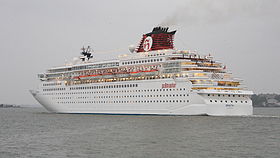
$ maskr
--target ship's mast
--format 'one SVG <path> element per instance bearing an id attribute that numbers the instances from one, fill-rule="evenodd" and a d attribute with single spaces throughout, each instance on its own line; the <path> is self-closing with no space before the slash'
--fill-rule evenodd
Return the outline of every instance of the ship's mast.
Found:
<path id="1" fill-rule="evenodd" d="M 89 60 L 91 58 L 93 58 L 92 54 L 93 50 L 92 47 L 91 49 L 89 45 L 86 49 L 83 45 L 83 48 L 80 49 L 82 50 L 81 54 L 84 55 L 79 58 L 83 61 L 85 61 L 86 59 Z"/>

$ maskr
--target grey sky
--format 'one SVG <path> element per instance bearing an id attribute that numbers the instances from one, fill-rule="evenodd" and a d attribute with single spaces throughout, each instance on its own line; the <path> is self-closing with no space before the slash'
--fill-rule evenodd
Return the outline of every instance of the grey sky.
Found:
<path id="1" fill-rule="evenodd" d="M 33 104 L 37 104 L 27 90 L 36 88 L 38 83 L 37 74 L 51 67 L 64 64 L 65 60 L 69 60 L 78 55 L 82 46 L 91 45 L 96 52 L 95 57 L 99 59 L 113 58 L 120 54 L 129 53 L 128 45 L 132 44 L 137 45 L 143 34 L 149 32 L 155 26 L 162 24 L 178 30 L 175 36 L 175 47 L 179 49 L 186 49 L 197 50 L 202 54 L 211 54 L 218 60 L 223 62 L 233 72 L 234 76 L 244 79 L 247 86 L 256 93 L 280 93 L 280 86 L 278 81 L 280 77 L 279 67 L 280 33 L 280 0 L 171 0 L 158 0 L 154 1 L 148 0 L 135 1 L 127 0 L 110 1 L 80 0 L 0 0 L 0 17 L 1 21 L 0 30 L 0 70 L 1 74 L 0 85 L 0 103 Z"/>

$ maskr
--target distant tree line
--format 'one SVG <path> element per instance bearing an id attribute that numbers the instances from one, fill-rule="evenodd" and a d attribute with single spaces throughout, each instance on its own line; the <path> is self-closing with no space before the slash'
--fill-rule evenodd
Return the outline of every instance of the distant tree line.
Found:
<path id="1" fill-rule="evenodd" d="M 20 106 L 19 105 L 5 104 L 0 104 L 0 108 L 19 108 Z"/>
<path id="2" fill-rule="evenodd" d="M 254 107 L 280 107 L 280 95 L 276 94 L 255 94 L 251 96 L 251 97 L 253 104 Z"/>

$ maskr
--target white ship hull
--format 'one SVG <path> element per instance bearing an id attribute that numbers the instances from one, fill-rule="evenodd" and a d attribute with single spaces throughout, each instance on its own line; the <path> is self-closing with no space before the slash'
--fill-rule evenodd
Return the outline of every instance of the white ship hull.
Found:
<path id="1" fill-rule="evenodd" d="M 211 55 L 203 55 L 199 54 L 195 51 L 183 50 L 177 50 L 174 48 L 173 41 L 176 31 L 168 31 L 168 28 L 156 27 L 150 33 L 144 34 L 138 47 L 130 47 L 131 54 L 119 55 L 117 59 L 98 61 L 92 60 L 92 50 L 89 46 L 82 49 L 81 55 L 78 60 L 74 59 L 72 63 L 61 66 L 48 69 L 46 72 L 37 74 L 41 82 L 37 91 L 31 91 L 36 100 L 51 112 L 58 113 L 82 113 L 105 114 L 138 114 L 161 115 L 202 115 L 225 116 L 252 115 L 253 110 L 251 98 L 252 91 L 247 91 L 241 79 L 233 77 L 231 73 L 227 71 L 226 66 L 219 61 L 215 61 Z"/>
<path id="2" fill-rule="evenodd" d="M 253 110 L 249 92 L 243 91 L 234 92 L 234 91 L 215 94 L 210 91 L 201 93 L 197 91 L 193 91 L 190 82 L 185 78 L 177 78 L 175 79 L 170 78 L 166 79 L 145 80 L 139 81 L 128 81 L 105 83 L 94 83 L 83 85 L 84 89 L 76 90 L 70 88 L 80 87 L 82 86 L 66 86 L 63 84 L 59 87 L 64 91 L 53 93 L 45 93 L 42 91 L 31 92 L 37 101 L 45 107 L 48 111 L 56 113 L 81 113 L 104 114 L 131 114 L 136 115 L 140 114 L 147 115 L 200 115 L 223 116 L 229 116 L 252 115 Z M 120 87 L 123 85 L 135 85 L 130 87 Z M 93 89 L 94 86 L 105 87 L 98 89 Z M 173 87 L 167 88 L 163 86 L 166 85 L 173 85 Z M 120 88 L 108 88 L 109 86 L 113 87 L 119 85 Z M 93 87 L 91 89 L 85 87 Z"/>

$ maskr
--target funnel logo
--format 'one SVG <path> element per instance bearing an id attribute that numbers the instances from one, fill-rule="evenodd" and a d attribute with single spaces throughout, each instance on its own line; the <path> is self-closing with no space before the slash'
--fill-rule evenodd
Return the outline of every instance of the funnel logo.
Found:
<path id="1" fill-rule="evenodd" d="M 146 38 L 145 39 L 143 43 L 143 47 L 144 51 L 149 51 L 151 49 L 153 41 L 151 37 L 150 36 Z"/>

